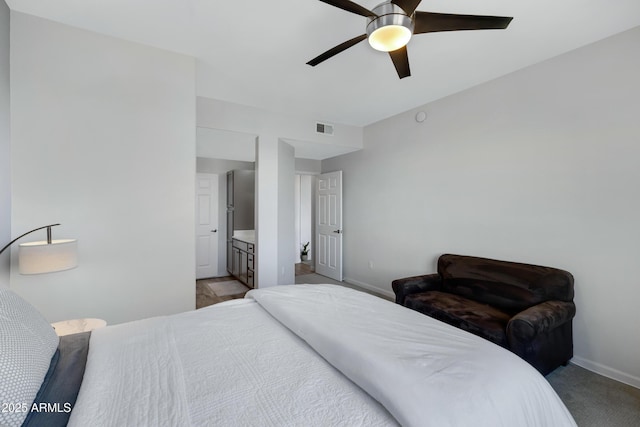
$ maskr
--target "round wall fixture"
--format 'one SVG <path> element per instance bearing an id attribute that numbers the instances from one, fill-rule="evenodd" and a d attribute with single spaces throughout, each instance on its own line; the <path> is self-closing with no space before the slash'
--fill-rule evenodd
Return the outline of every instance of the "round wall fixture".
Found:
<path id="1" fill-rule="evenodd" d="M 421 123 L 425 121 L 427 116 L 426 112 L 422 111 L 420 111 L 416 114 L 415 118 L 416 122 Z"/>

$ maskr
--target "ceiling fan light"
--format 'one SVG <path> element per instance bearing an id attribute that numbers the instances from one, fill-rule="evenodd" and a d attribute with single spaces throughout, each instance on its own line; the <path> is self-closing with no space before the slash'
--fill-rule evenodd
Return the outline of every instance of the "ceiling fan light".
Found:
<path id="1" fill-rule="evenodd" d="M 370 44 L 374 49 L 385 52 L 394 51 L 403 47 L 408 43 L 412 35 L 411 29 L 401 25 L 387 25 L 377 29 L 370 34 L 368 40 Z"/>
<path id="2" fill-rule="evenodd" d="M 409 41 L 413 33 L 414 23 L 411 17 L 407 16 L 401 8 L 388 0 L 371 9 L 377 16 L 368 18 L 367 31 L 368 40 L 372 48 L 380 51 L 391 52 L 404 47 Z"/>

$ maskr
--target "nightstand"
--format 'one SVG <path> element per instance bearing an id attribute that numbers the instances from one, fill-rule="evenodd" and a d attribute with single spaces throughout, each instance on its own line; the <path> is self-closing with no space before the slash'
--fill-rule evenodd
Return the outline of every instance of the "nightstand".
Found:
<path id="1" fill-rule="evenodd" d="M 84 318 L 80 319 L 67 320 L 51 323 L 57 335 L 60 336 L 78 333 L 91 331 L 95 329 L 103 327 L 107 325 L 106 321 L 102 319 L 92 318 Z"/>

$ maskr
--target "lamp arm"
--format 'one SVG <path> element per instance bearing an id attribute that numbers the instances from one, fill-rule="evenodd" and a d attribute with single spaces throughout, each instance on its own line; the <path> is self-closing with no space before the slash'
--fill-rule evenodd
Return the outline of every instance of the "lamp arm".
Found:
<path id="1" fill-rule="evenodd" d="M 10 242 L 0 250 L 0 254 L 1 254 L 14 243 L 18 240 L 27 235 L 34 232 L 42 229 L 47 228 L 47 241 L 50 245 L 51 241 L 51 227 L 60 225 L 59 223 L 57 224 L 53 224 L 40 227 L 29 231 L 21 235 Z"/>

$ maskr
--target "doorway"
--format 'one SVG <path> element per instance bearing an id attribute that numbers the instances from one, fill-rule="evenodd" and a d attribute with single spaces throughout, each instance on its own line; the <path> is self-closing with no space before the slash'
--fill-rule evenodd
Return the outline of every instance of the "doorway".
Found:
<path id="1" fill-rule="evenodd" d="M 296 264 L 304 264 L 297 268 L 298 270 L 305 266 L 313 272 L 314 260 L 314 253 L 313 248 L 314 240 L 314 199 L 313 192 L 315 176 L 306 174 L 295 174 L 295 195 L 294 199 L 295 213 L 295 242 Z"/>

